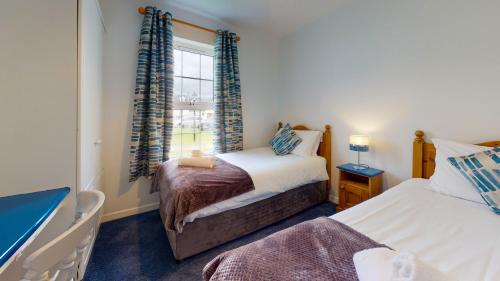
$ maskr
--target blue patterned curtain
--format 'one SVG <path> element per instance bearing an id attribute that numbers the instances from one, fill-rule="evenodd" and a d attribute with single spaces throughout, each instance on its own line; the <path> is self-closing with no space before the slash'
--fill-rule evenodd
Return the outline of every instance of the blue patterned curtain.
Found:
<path id="1" fill-rule="evenodd" d="M 238 151 L 243 149 L 243 130 L 239 65 L 238 58 L 236 34 L 219 30 L 215 42 L 215 90 L 214 97 L 215 101 L 214 136 L 214 149 L 216 153 L 222 153 L 234 151 Z"/>
<path id="2" fill-rule="evenodd" d="M 159 166 L 168 159 L 173 125 L 173 44 L 172 19 L 170 13 L 165 13 L 153 7 L 146 7 L 146 12 L 143 20 L 140 37 L 134 99 L 134 106 L 130 147 L 130 182 L 134 181 L 142 176 L 151 177 Z"/>

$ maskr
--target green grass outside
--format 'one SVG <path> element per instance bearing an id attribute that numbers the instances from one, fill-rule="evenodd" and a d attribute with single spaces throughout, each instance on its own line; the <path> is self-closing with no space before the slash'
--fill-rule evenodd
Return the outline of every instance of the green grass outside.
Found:
<path id="1" fill-rule="evenodd" d="M 172 143 L 171 145 L 172 149 L 170 152 L 170 158 L 175 158 L 181 156 L 187 156 L 191 155 L 191 150 L 196 149 L 200 149 L 200 143 L 201 145 L 201 150 L 206 153 L 210 153 L 213 148 L 213 137 L 211 131 L 200 131 L 199 129 L 187 128 L 174 128 L 172 138 Z"/>

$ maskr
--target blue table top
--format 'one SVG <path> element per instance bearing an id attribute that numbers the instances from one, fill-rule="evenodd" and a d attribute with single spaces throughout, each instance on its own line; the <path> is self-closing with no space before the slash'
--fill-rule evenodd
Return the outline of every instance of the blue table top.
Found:
<path id="1" fill-rule="evenodd" d="M 67 195 L 70 191 L 69 187 L 60 188 L 37 192 L 8 196 L 0 197 L 0 228 L 1 232 L 0 247 L 0 267 L 20 248 L 50 215 Z"/>
<path id="2" fill-rule="evenodd" d="M 359 170 L 354 168 L 355 165 L 351 163 L 347 164 L 341 165 L 336 167 L 341 170 L 350 172 L 356 174 L 368 177 L 372 177 L 384 173 L 384 172 L 385 171 L 374 168 L 370 168 Z"/>

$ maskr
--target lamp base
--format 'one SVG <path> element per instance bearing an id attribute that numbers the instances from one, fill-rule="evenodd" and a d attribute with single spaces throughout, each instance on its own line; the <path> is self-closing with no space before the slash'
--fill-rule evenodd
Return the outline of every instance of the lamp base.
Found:
<path id="1" fill-rule="evenodd" d="M 354 164 L 352 165 L 355 170 L 364 170 L 369 168 L 369 166 L 365 164 Z"/>

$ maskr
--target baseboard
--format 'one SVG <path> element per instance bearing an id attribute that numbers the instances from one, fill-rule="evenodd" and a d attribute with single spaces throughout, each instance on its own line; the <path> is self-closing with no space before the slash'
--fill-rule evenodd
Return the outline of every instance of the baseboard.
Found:
<path id="1" fill-rule="evenodd" d="M 101 222 L 105 222 L 114 220 L 146 212 L 154 210 L 159 208 L 159 203 L 152 203 L 140 206 L 108 213 L 104 214 L 102 217 Z"/>

